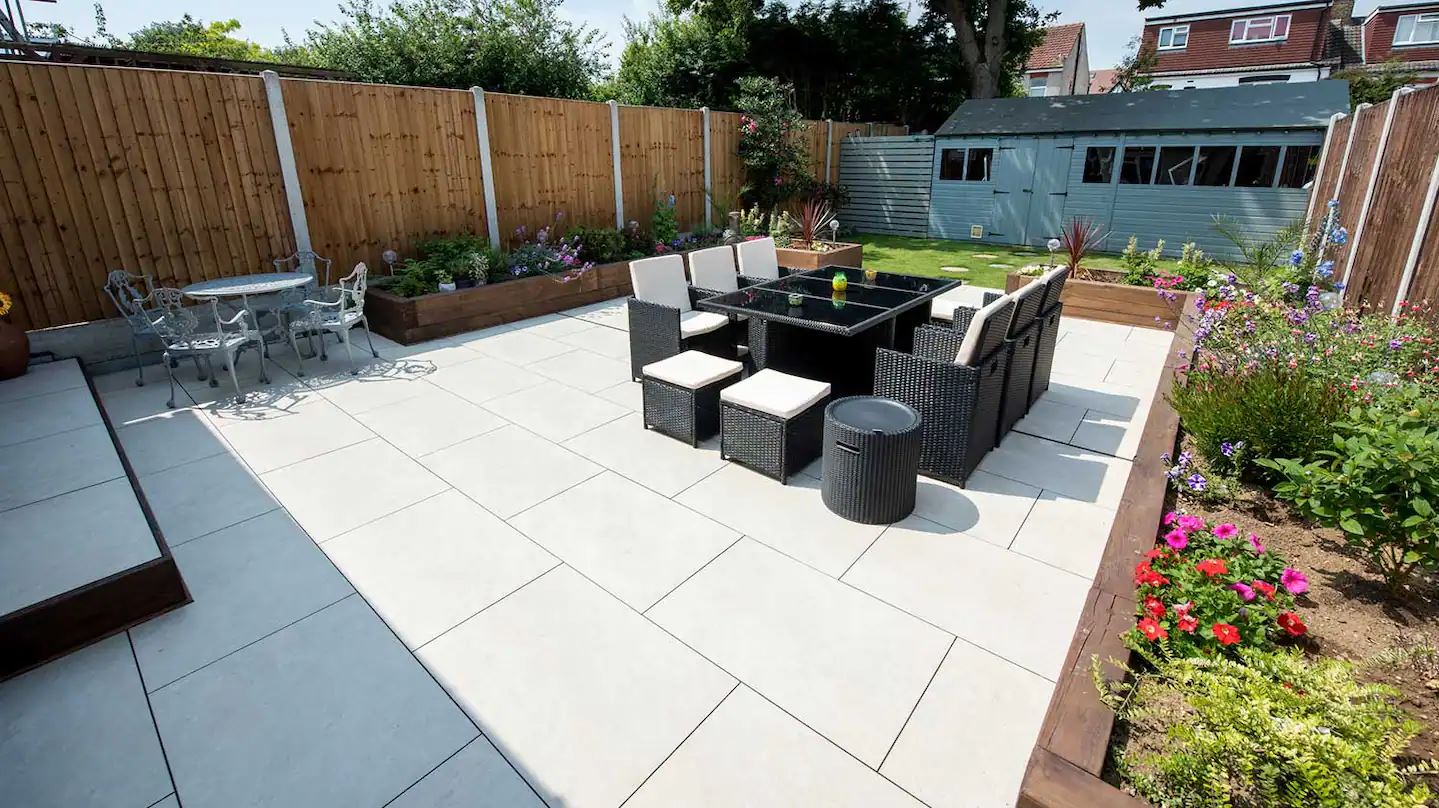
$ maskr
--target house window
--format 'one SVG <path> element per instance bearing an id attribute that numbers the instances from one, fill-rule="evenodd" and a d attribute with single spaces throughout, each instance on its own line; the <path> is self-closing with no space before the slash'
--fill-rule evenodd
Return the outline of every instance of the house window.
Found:
<path id="1" fill-rule="evenodd" d="M 1151 184 L 1156 156 L 1156 147 L 1125 147 L 1120 174 L 1120 184 Z"/>
<path id="2" fill-rule="evenodd" d="M 1401 16 L 1398 21 L 1393 42 L 1393 46 L 1403 46 L 1433 44 L 1439 44 L 1439 13 L 1426 13 Z"/>
<path id="3" fill-rule="evenodd" d="M 1235 162 L 1236 148 L 1232 146 L 1221 147 L 1213 146 L 1200 146 L 1198 150 L 1196 161 L 1195 185 L 1202 186 L 1220 187 L 1229 185 Z"/>
<path id="4" fill-rule="evenodd" d="M 1291 80 L 1289 74 L 1266 74 L 1262 75 L 1241 77 L 1238 80 L 1238 84 L 1254 84 L 1287 83 Z"/>
<path id="5" fill-rule="evenodd" d="M 1108 184 L 1112 182 L 1113 176 L 1113 165 L 1117 147 L 1109 146 L 1103 147 L 1087 147 L 1083 175 L 1083 183 L 1092 184 Z"/>
<path id="6" fill-rule="evenodd" d="M 994 149 L 990 148 L 942 149 L 940 165 L 940 180 L 986 182 L 990 180 Z"/>
<path id="7" fill-rule="evenodd" d="M 1160 185 L 1173 185 L 1180 186 L 1189 184 L 1190 176 L 1194 163 L 1195 147 L 1164 147 L 1160 149 L 1157 172 L 1155 182 Z"/>
<path id="8" fill-rule="evenodd" d="M 1240 151 L 1239 161 L 1234 183 L 1236 187 L 1261 188 L 1272 187 L 1277 176 L 1281 147 L 1277 146 L 1244 146 Z"/>
<path id="9" fill-rule="evenodd" d="M 1157 46 L 1159 50 L 1182 50 L 1186 48 L 1190 29 L 1189 25 L 1178 26 L 1161 28 L 1157 38 Z"/>
<path id="10" fill-rule="evenodd" d="M 1282 188 L 1303 188 L 1314 180 L 1322 147 L 1316 145 L 1300 146 L 1287 146 L 1281 169 L 1278 186 Z"/>
<path id="11" fill-rule="evenodd" d="M 1287 39 L 1291 19 L 1291 15 L 1276 15 L 1235 20 L 1231 26 L 1230 44 L 1246 44 L 1281 41 Z"/>
<path id="12" fill-rule="evenodd" d="M 1027 89 L 1029 97 L 1045 97 L 1048 93 L 1048 80 L 1049 74 L 1045 73 L 1043 74 L 1035 74 L 1027 76 Z"/>

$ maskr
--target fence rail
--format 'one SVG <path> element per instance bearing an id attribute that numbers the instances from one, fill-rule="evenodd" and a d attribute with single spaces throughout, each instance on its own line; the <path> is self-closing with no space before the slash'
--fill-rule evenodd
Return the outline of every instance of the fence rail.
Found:
<path id="1" fill-rule="evenodd" d="M 1439 88 L 1414 91 L 1400 90 L 1388 101 L 1375 105 L 1361 105 L 1352 116 L 1344 116 L 1331 123 L 1328 145 L 1315 182 L 1310 208 L 1313 217 L 1321 216 L 1328 201 L 1336 198 L 1340 204 L 1339 220 L 1352 236 L 1336 257 L 1337 274 L 1345 285 L 1345 301 L 1351 305 L 1366 305 L 1383 312 L 1395 312 L 1403 300 L 1439 302 L 1439 184 Z"/>
<path id="2" fill-rule="evenodd" d="M 568 224 L 608 227 L 632 220 L 647 223 L 661 194 L 675 194 L 681 229 L 703 226 L 708 208 L 737 200 L 745 172 L 737 153 L 740 116 L 732 112 L 641 107 L 503 94 L 318 80 L 6 61 L 0 64 L 0 289 L 16 293 L 12 320 L 28 330 L 114 316 L 101 290 L 107 271 L 120 267 L 170 286 L 267 270 L 270 261 L 307 244 L 344 268 L 362 260 L 380 267 L 385 249 L 411 255 L 416 240 L 461 232 L 491 233 L 506 243 L 517 227 L 541 228 L 562 211 Z M 905 134 L 904 126 L 810 120 L 801 137 L 816 177 L 838 180 L 841 144 L 847 137 Z"/>

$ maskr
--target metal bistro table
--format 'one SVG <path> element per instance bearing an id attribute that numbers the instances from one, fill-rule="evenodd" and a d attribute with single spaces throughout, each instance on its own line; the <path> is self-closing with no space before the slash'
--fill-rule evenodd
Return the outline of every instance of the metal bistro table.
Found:
<path id="1" fill-rule="evenodd" d="M 756 369 L 769 368 L 831 383 L 835 397 L 872 394 L 876 349 L 883 347 L 905 352 L 912 350 L 914 328 L 929 322 L 931 300 L 961 285 L 959 281 L 878 272 L 868 280 L 863 269 L 831 266 L 788 276 L 699 301 L 700 309 L 749 317 L 749 347 Z M 843 294 L 832 290 L 833 276 L 844 271 L 849 286 Z M 791 294 L 799 295 L 797 306 L 790 303 Z"/>
<path id="2" fill-rule="evenodd" d="M 314 283 L 314 276 L 307 272 L 282 272 L 248 275 L 204 281 L 185 286 L 181 291 L 187 296 L 201 300 L 239 298 L 241 307 L 248 313 L 254 327 L 261 333 L 263 341 L 268 343 L 272 337 L 284 339 L 283 324 L 277 320 L 276 325 L 269 329 L 262 327 L 250 299 L 277 295 L 292 289 L 297 289 Z M 268 356 L 268 345 L 263 345 L 259 348 Z"/>

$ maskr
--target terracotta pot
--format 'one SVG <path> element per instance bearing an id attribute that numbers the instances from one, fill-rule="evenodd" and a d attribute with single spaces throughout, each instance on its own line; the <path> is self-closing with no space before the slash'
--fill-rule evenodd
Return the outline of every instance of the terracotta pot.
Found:
<path id="1" fill-rule="evenodd" d="M 27 369 L 29 354 L 29 342 L 27 333 L 22 329 L 7 321 L 0 319 L 0 380 L 10 379 L 23 375 Z"/>

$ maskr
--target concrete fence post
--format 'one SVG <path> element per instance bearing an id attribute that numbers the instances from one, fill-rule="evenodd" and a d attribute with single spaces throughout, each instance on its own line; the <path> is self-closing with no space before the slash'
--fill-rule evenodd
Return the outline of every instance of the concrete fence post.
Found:
<path id="1" fill-rule="evenodd" d="M 612 168 L 614 192 L 614 200 L 616 211 L 616 228 L 622 230 L 625 226 L 625 217 L 623 195 L 619 109 L 616 99 L 607 101 L 610 110 L 612 145 Z"/>
<path id="2" fill-rule="evenodd" d="M 1361 121 L 1362 112 L 1373 107 L 1367 102 L 1358 105 L 1355 109 L 1345 146 L 1332 199 L 1338 199 L 1343 189 L 1344 180 L 1355 139 L 1355 133 Z"/>
<path id="3" fill-rule="evenodd" d="M 1413 90 L 1406 87 L 1401 87 L 1395 91 L 1391 97 L 1366 188 L 1364 198 L 1354 232 L 1349 241 L 1346 265 L 1342 283 L 1341 298 L 1347 295 L 1350 279 L 1359 250 L 1360 243 L 1366 229 L 1366 221 L 1369 215 L 1376 192 L 1377 181 L 1380 174 L 1400 99 Z"/>
<path id="4" fill-rule="evenodd" d="M 495 176 L 493 172 L 486 103 L 484 90 L 477 86 L 471 88 L 474 101 L 479 155 L 481 163 L 482 187 L 490 245 L 496 249 L 500 248 L 500 231 L 497 208 L 495 182 Z"/>
<path id="5" fill-rule="evenodd" d="M 1425 242 L 1429 235 L 1430 225 L 1435 211 L 1436 201 L 1439 201 L 1439 159 L 1437 159 L 1431 174 L 1428 187 L 1420 218 L 1417 224 L 1399 286 L 1396 291 L 1395 299 L 1391 311 L 1391 317 L 1397 317 L 1400 312 L 1401 303 L 1407 299 Z"/>
<path id="6" fill-rule="evenodd" d="M 713 209 L 715 201 L 713 197 L 711 150 L 710 111 L 707 106 L 700 109 L 702 120 L 703 167 L 704 211 L 703 218 L 705 230 L 713 229 Z"/>
<path id="7" fill-rule="evenodd" d="M 1335 127 L 1340 119 L 1346 117 L 1344 112 L 1334 113 L 1330 118 L 1315 174 L 1314 186 L 1311 190 L 1309 203 L 1306 213 L 1306 222 L 1312 222 L 1320 185 L 1326 165 L 1331 153 L 1331 146 Z"/>
<path id="8" fill-rule="evenodd" d="M 301 186 L 295 159 L 280 79 L 275 71 L 265 70 L 261 74 L 265 89 L 284 188 L 297 250 L 302 253 L 313 252 Z M 306 261 L 307 267 L 313 273 L 313 261 Z"/>

